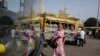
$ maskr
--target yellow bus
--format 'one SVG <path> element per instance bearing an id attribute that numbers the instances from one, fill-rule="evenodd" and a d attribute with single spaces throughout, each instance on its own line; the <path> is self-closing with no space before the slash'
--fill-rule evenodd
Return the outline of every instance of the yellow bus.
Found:
<path id="1" fill-rule="evenodd" d="M 71 28 L 73 25 L 75 29 L 73 30 L 77 30 L 81 27 L 83 27 L 83 23 L 81 21 L 77 20 L 69 19 L 70 18 L 66 19 L 68 18 L 64 19 L 63 19 L 55 17 L 46 16 L 45 19 L 45 21 L 43 22 L 44 18 L 42 17 L 38 17 L 30 19 L 26 20 L 28 19 L 24 20 L 21 21 L 28 22 L 32 22 L 36 28 L 39 28 L 43 26 L 44 28 L 46 29 L 44 30 L 47 30 L 51 28 L 52 28 L 52 29 L 57 27 L 58 24 L 62 24 L 65 30 L 66 29 L 71 29 Z M 44 22 L 45 26 L 44 26 L 43 25 Z M 41 24 L 41 25 L 40 26 L 40 24 Z"/>
<path id="2" fill-rule="evenodd" d="M 44 17 L 40 17 L 40 16 L 39 17 L 33 18 L 32 19 L 22 20 L 23 22 L 32 22 L 36 31 L 40 31 L 40 28 L 44 28 L 45 29 L 45 32 L 49 32 L 44 35 L 48 36 L 48 37 L 46 37 L 47 39 L 51 37 L 53 32 L 54 33 L 56 30 L 58 24 L 62 24 L 65 30 L 75 30 L 75 31 L 78 31 L 79 30 L 79 27 L 83 27 L 83 24 L 81 23 L 81 21 L 78 20 L 74 20 L 70 18 L 62 19 L 62 18 L 57 18 L 57 17 L 50 17 L 50 16 L 45 16 L 45 20 Z M 48 33 L 49 33 L 49 34 Z M 38 35 L 39 35 L 39 34 Z"/>

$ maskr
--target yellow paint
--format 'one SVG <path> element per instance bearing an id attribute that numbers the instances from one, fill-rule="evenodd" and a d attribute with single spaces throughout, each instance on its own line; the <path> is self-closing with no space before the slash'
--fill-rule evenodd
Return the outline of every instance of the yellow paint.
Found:
<path id="1" fill-rule="evenodd" d="M 72 18 L 74 17 L 69 17 L 65 19 L 61 18 L 54 17 L 46 16 L 47 21 L 48 20 L 61 22 L 66 22 L 74 24 L 76 27 L 75 27 L 78 31 L 79 26 L 82 26 L 83 28 L 83 23 L 78 20 L 73 20 Z M 41 28 L 45 28 L 46 24 L 43 23 L 45 22 L 43 17 L 37 17 L 33 19 L 31 19 L 31 21 L 35 21 L 40 19 L 40 26 Z M 29 21 L 28 19 L 27 21 Z"/>
<path id="2" fill-rule="evenodd" d="M 46 26 L 45 22 L 46 20 L 42 17 L 40 17 L 40 28 L 45 29 L 45 24 Z"/>
<path id="3" fill-rule="evenodd" d="M 0 54 L 5 53 L 6 49 L 4 45 L 5 44 L 0 44 Z"/>

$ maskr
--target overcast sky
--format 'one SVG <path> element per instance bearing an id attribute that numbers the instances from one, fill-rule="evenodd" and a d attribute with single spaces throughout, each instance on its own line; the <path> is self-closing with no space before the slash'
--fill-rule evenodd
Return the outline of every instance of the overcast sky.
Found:
<path id="1" fill-rule="evenodd" d="M 98 0 L 43 0 L 44 2 L 44 8 L 45 12 L 51 12 L 56 13 L 60 10 L 66 8 L 69 14 L 78 18 L 82 20 L 85 20 L 90 17 L 97 17 L 97 10 L 98 4 Z M 8 0 L 8 9 L 16 12 L 19 11 L 19 0 Z M 39 3 L 40 2 L 36 3 L 39 4 Z"/>

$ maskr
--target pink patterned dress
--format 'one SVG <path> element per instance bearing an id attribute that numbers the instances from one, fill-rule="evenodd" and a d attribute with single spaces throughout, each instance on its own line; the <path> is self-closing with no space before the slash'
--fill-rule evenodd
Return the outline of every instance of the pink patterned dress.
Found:
<path id="1" fill-rule="evenodd" d="M 56 47 L 53 51 L 55 52 L 53 52 L 53 56 L 65 56 L 64 47 L 64 30 L 59 30 L 61 31 L 57 31 L 54 33 L 54 37 L 59 39 L 56 40 L 58 41 L 56 41 L 58 45 L 57 48 Z M 59 36 L 61 38 L 58 38 Z"/>

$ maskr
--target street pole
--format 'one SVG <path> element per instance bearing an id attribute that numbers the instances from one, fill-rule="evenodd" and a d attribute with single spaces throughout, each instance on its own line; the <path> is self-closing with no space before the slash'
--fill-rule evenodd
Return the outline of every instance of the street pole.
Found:
<path id="1" fill-rule="evenodd" d="M 97 16 L 97 22 L 96 26 L 98 27 L 99 23 L 99 10 L 100 4 L 100 0 L 98 0 L 98 5 Z"/>
<path id="2" fill-rule="evenodd" d="M 45 40 L 44 31 L 45 33 L 45 23 L 46 17 L 46 13 L 44 13 L 44 12 L 43 8 L 44 10 L 43 5 L 43 0 L 40 0 L 40 29 L 41 33 L 40 31 L 40 37 L 38 41 L 38 44 L 36 45 L 36 49 L 33 55 L 34 56 L 41 56 L 42 50 Z"/>
<path id="3" fill-rule="evenodd" d="M 97 16 L 97 22 L 96 27 L 99 27 L 99 10 L 100 4 L 100 0 L 98 0 L 98 5 Z M 98 29 L 96 29 L 96 33 L 98 33 Z"/>
<path id="4" fill-rule="evenodd" d="M 21 16 L 21 11 L 22 13 L 21 8 L 21 0 L 20 1 L 20 18 Z"/>
<path id="5" fill-rule="evenodd" d="M 30 13 L 31 18 L 30 16 L 31 20 L 33 17 L 33 4 L 32 0 L 31 0 L 31 4 Z"/>

